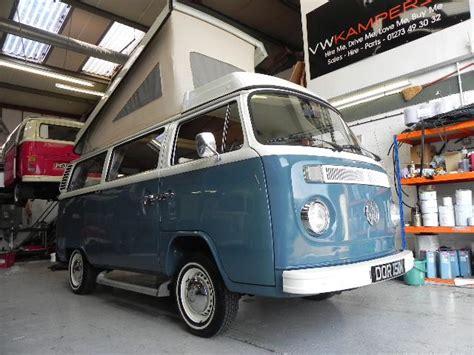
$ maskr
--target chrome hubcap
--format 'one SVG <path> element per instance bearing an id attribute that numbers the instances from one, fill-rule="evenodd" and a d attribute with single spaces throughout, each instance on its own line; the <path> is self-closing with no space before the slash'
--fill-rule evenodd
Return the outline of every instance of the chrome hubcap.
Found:
<path id="1" fill-rule="evenodd" d="M 83 274 L 83 262 L 82 257 L 80 253 L 76 253 L 73 258 L 71 262 L 70 271 L 71 282 L 74 287 L 77 287 L 81 285 Z"/>
<path id="2" fill-rule="evenodd" d="M 202 323 L 208 320 L 213 314 L 215 306 L 215 295 L 214 288 L 209 276 L 205 271 L 195 267 L 192 267 L 186 271 L 181 280 L 180 293 L 183 309 L 187 316 L 195 323 Z"/>

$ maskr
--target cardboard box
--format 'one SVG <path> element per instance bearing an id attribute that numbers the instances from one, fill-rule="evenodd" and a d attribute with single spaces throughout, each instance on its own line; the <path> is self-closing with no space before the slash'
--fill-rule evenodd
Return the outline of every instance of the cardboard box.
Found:
<path id="1" fill-rule="evenodd" d="M 462 156 L 461 152 L 446 152 L 444 154 L 446 169 L 447 172 L 457 172 L 458 170 L 458 165 L 461 160 L 462 160 Z"/>
<path id="2" fill-rule="evenodd" d="M 424 163 L 424 167 L 428 167 L 431 162 L 432 161 L 435 154 L 435 152 L 434 147 L 428 144 L 424 144 L 424 158 L 423 156 Z M 411 157 L 411 161 L 415 163 L 416 165 L 420 165 L 421 163 L 421 158 L 422 146 L 420 145 L 415 145 L 417 146 L 412 146 L 410 151 Z"/>

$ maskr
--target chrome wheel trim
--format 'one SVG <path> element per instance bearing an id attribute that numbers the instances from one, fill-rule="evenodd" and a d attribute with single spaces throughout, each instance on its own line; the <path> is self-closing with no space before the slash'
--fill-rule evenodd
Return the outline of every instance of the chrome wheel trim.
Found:
<path id="1" fill-rule="evenodd" d="M 201 265 L 194 263 L 189 263 L 182 269 L 178 278 L 177 295 L 179 295 L 178 304 L 184 319 L 189 326 L 195 329 L 201 329 L 207 326 L 207 325 L 212 318 L 215 312 L 216 302 L 216 298 L 214 286 L 210 276 L 207 272 Z"/>
<path id="2" fill-rule="evenodd" d="M 84 266 L 83 259 L 83 258 L 80 252 L 75 252 L 71 258 L 71 260 L 69 266 L 69 277 L 71 286 L 74 290 L 80 287 L 82 283 Z"/>

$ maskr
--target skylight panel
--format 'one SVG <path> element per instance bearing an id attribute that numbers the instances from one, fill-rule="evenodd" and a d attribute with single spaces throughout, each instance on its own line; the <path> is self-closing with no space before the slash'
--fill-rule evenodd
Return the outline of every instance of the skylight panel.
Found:
<path id="1" fill-rule="evenodd" d="M 99 44 L 99 46 L 112 50 L 126 54 L 130 54 L 141 41 L 145 34 L 144 32 L 117 22 L 114 22 L 113 24 Z M 82 69 L 85 72 L 108 77 L 112 76 L 119 64 L 114 63 L 93 57 L 90 57 L 84 65 Z"/>
<path id="2" fill-rule="evenodd" d="M 13 20 L 20 23 L 28 25 L 54 33 L 58 33 L 66 18 L 70 9 L 69 5 L 53 0 L 20 0 L 16 9 Z M 7 55 L 16 57 L 39 63 L 43 62 L 51 46 L 50 45 L 27 39 L 14 35 L 8 34 L 3 45 L 2 52 Z"/>

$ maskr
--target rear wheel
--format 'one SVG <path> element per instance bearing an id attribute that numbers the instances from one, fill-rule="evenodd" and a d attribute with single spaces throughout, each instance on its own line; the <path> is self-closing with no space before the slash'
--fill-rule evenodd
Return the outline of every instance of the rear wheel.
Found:
<path id="1" fill-rule="evenodd" d="M 27 203 L 27 199 L 23 197 L 23 192 L 22 185 L 18 183 L 14 187 L 13 196 L 14 200 L 14 204 L 19 207 L 25 207 L 26 203 Z"/>
<path id="2" fill-rule="evenodd" d="M 239 295 L 228 290 L 221 278 L 217 268 L 213 262 L 207 257 L 199 255 L 193 257 L 187 258 L 178 270 L 177 276 L 175 280 L 175 295 L 179 311 L 190 332 L 201 337 L 210 337 L 226 330 L 235 318 L 238 310 Z"/>
<path id="3" fill-rule="evenodd" d="M 333 292 L 330 292 L 328 293 L 323 293 L 309 296 L 303 297 L 305 299 L 315 301 L 320 301 L 331 298 L 332 297 L 337 293 Z"/>
<path id="4" fill-rule="evenodd" d="M 68 274 L 69 284 L 72 291 L 77 294 L 86 294 L 90 293 L 95 289 L 98 270 L 93 267 L 87 260 L 86 258 L 80 250 L 74 250 L 70 257 L 69 261 L 68 270 Z"/>

